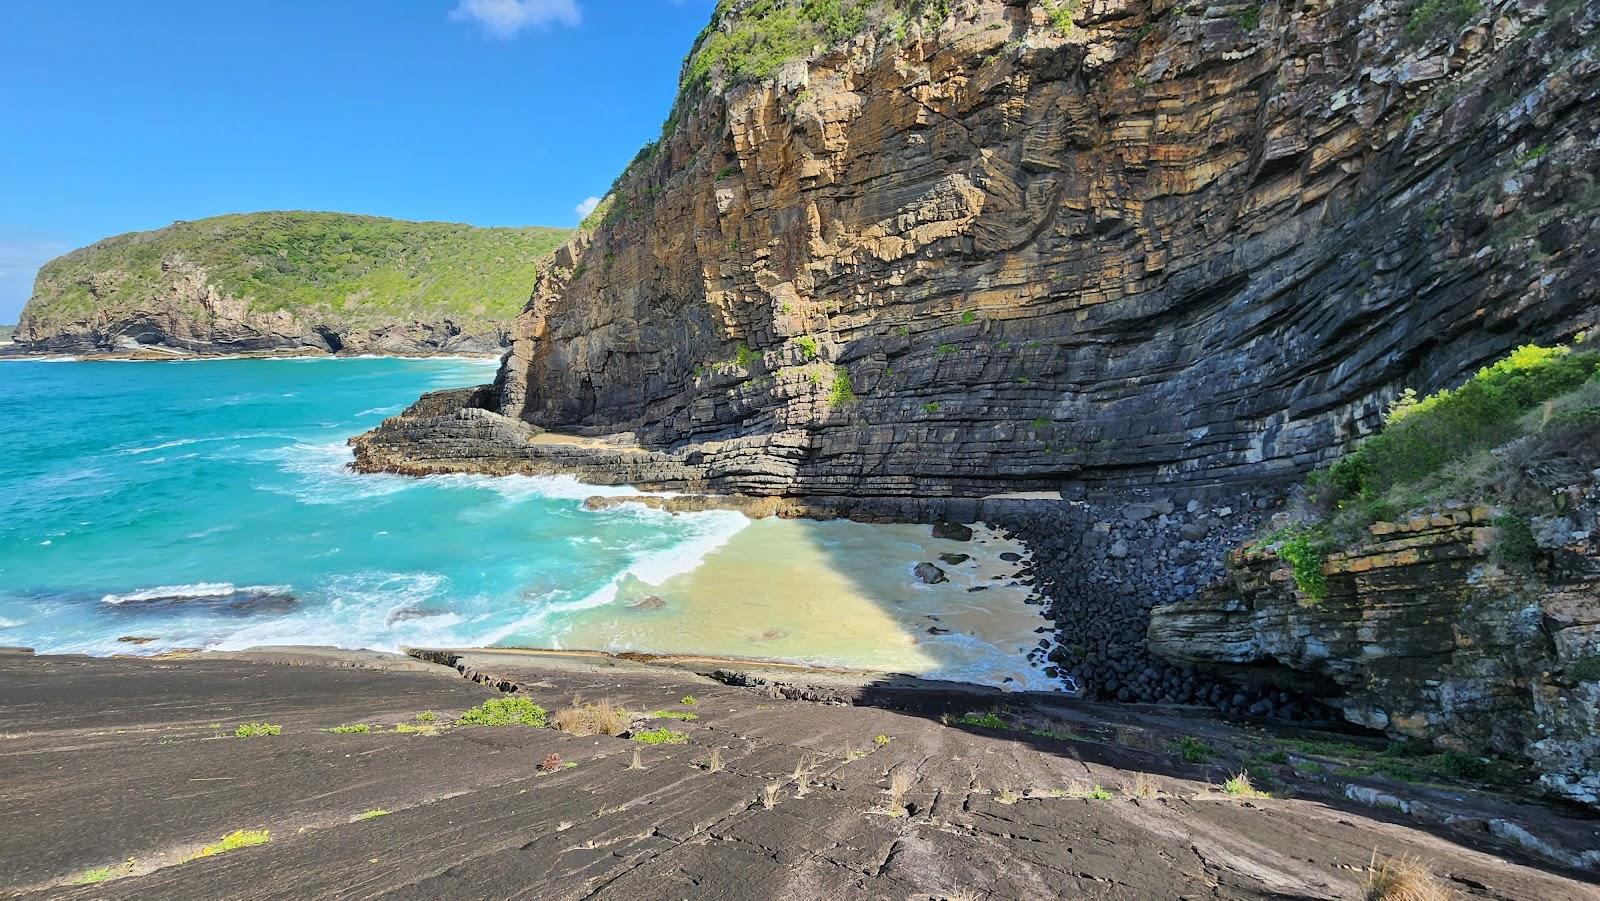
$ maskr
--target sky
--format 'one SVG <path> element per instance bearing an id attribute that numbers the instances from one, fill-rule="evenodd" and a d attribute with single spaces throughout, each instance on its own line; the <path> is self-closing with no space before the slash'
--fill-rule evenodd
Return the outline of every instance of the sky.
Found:
<path id="1" fill-rule="evenodd" d="M 5 0 L 0 3 L 0 323 L 15 322 L 41 262 L 100 238 L 223 213 L 275 209 L 313 209 L 491 225 L 575 225 L 643 144 L 656 138 L 673 100 L 681 60 L 709 18 L 715 0 L 247 0 Z"/>

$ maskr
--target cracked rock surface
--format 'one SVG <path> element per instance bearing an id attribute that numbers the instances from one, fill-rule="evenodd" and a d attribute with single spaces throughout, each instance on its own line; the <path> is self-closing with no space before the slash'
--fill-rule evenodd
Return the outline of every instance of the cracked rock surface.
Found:
<path id="1" fill-rule="evenodd" d="M 550 729 L 433 727 L 434 734 L 397 734 L 391 726 L 433 709 L 442 723 L 497 693 L 446 668 L 377 654 L 230 659 L 0 658 L 0 787 L 7 800 L 7 840 L 0 844 L 1 893 L 67 898 L 251 897 L 606 898 L 1042 898 L 1354 898 L 1371 851 L 1418 853 L 1463 893 L 1494 898 L 1593 898 L 1593 889 L 1574 876 L 1506 856 L 1487 839 L 1421 830 L 1327 794 L 1239 801 L 1215 791 L 1216 769 L 1186 764 L 1159 749 L 1173 730 L 1197 731 L 1219 746 L 1238 730 L 1211 719 L 1124 708 L 1110 727 L 1107 707 L 1088 705 L 1026 713 L 1040 733 L 942 724 L 936 715 L 778 699 L 684 671 L 484 654 L 460 667 L 551 707 L 608 697 L 636 714 L 670 709 L 697 719 L 643 718 L 633 729 L 668 727 L 687 735 L 683 744 L 645 745 L 622 737 L 569 735 Z M 185 862 L 200 847 L 234 830 L 266 828 L 271 842 Z M 249 720 L 279 724 L 277 736 L 233 739 L 231 728 Z M 1526 812 L 1528 828 L 1549 835 L 1574 826 Z M 76 875 L 110 866 L 114 879 L 73 887 Z M 366 734 L 330 734 L 329 727 L 373 723 Z M 567 764 L 545 775 L 536 766 L 552 752 Z"/>

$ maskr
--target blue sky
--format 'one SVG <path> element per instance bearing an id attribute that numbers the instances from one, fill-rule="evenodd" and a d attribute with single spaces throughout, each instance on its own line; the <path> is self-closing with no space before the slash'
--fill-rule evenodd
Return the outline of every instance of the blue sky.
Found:
<path id="1" fill-rule="evenodd" d="M 656 137 L 673 99 L 680 60 L 709 17 L 715 0 L 157 0 L 6 0 L 0 4 L 0 323 L 14 322 L 43 260 L 106 236 L 227 212 L 273 209 L 319 209 L 492 225 L 575 225 L 583 200 L 602 194 L 641 144 Z"/>

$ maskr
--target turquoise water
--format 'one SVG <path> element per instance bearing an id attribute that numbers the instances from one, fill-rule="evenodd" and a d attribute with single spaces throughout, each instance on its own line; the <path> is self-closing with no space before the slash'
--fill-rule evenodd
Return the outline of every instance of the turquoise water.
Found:
<path id="1" fill-rule="evenodd" d="M 687 569 L 746 522 L 734 513 L 674 517 L 631 506 L 599 514 L 581 510 L 581 499 L 602 490 L 557 478 L 436 477 L 422 480 L 350 473 L 346 439 L 398 411 L 423 391 L 490 380 L 495 364 L 479 360 L 303 359 L 200 361 L 175 363 L 6 361 L 0 370 L 0 645 L 26 645 L 43 652 L 148 653 L 177 648 L 227 649 L 287 643 L 394 649 L 409 645 L 552 644 L 564 613 L 605 603 L 630 573 L 653 583 Z"/>

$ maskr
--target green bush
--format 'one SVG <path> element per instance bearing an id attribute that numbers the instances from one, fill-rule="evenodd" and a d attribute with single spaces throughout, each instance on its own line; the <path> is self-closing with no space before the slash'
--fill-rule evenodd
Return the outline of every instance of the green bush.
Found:
<path id="1" fill-rule="evenodd" d="M 277 725 L 263 722 L 253 722 L 239 725 L 233 735 L 238 738 L 274 736 L 281 734 L 281 727 Z"/>
<path id="2" fill-rule="evenodd" d="M 793 343 L 800 349 L 803 360 L 816 360 L 820 354 L 818 341 L 815 337 L 807 335 L 795 338 Z"/>
<path id="3" fill-rule="evenodd" d="M 1285 531 L 1277 549 L 1277 556 L 1291 566 L 1296 587 L 1309 603 L 1317 603 L 1325 599 L 1329 587 L 1323 568 L 1328 553 L 1334 544 L 1320 527 L 1301 527 Z"/>
<path id="4" fill-rule="evenodd" d="M 1594 682 L 1600 682 L 1600 654 L 1592 654 L 1577 661 L 1567 668 L 1567 674 L 1577 681 Z"/>
<path id="5" fill-rule="evenodd" d="M 514 696 L 491 699 L 463 713 L 456 723 L 465 726 L 501 726 L 522 725 L 532 727 L 543 727 L 547 725 L 547 711 L 527 697 Z"/>
<path id="6" fill-rule="evenodd" d="M 1519 419 L 1535 406 L 1580 387 L 1600 369 L 1600 353 L 1572 351 L 1565 347 L 1547 348 L 1529 344 L 1479 372 L 1458 388 L 1439 391 L 1420 400 L 1408 395 L 1392 409 L 1381 432 L 1366 439 L 1358 447 L 1307 482 L 1312 497 L 1339 510 L 1381 503 L 1382 495 L 1396 485 L 1417 482 L 1450 464 L 1519 436 L 1524 428 Z"/>
<path id="7" fill-rule="evenodd" d="M 836 367 L 833 381 L 827 399 L 829 405 L 835 407 L 846 405 L 853 402 L 857 399 L 848 371 L 842 367 Z"/>
<path id="8" fill-rule="evenodd" d="M 1493 552 L 1496 560 L 1504 565 L 1523 568 L 1533 565 L 1538 553 L 1538 547 L 1529 522 L 1526 518 L 1508 513 L 1495 517 L 1496 539 Z"/>

